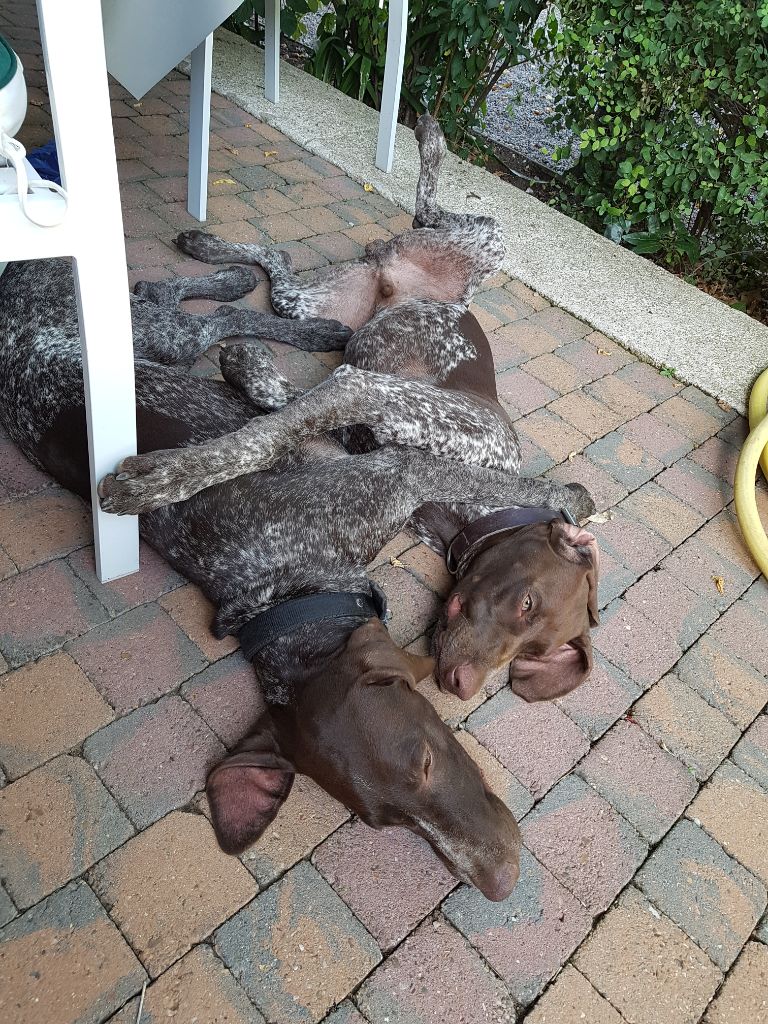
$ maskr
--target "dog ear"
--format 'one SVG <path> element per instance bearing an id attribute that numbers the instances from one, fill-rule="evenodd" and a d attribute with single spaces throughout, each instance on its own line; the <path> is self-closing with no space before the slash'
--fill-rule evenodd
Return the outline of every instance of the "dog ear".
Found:
<path id="1" fill-rule="evenodd" d="M 262 716 L 254 732 L 238 744 L 233 753 L 213 769 L 208 776 L 206 788 L 215 833 L 221 849 L 228 854 L 239 854 L 256 841 L 275 817 L 291 789 L 295 774 L 294 766 L 280 754 L 270 716 Z"/>
<path id="2" fill-rule="evenodd" d="M 592 646 L 588 628 L 582 634 L 544 658 L 521 656 L 511 662 L 509 670 L 509 683 L 513 692 L 527 702 L 536 702 L 564 696 L 582 683 L 588 676 L 593 666 Z"/>
<path id="3" fill-rule="evenodd" d="M 588 597 L 588 610 L 591 627 L 599 625 L 598 593 L 599 571 L 599 550 L 596 539 L 592 533 L 582 527 L 564 523 L 558 523 L 558 535 L 560 539 L 559 549 L 561 554 L 570 560 L 577 560 L 582 561 L 588 566 L 586 576 L 589 588 Z"/>
<path id="4" fill-rule="evenodd" d="M 377 619 L 371 619 L 352 633 L 345 646 L 344 657 L 354 659 L 356 676 L 362 685 L 384 685 L 402 678 L 412 688 L 420 681 L 430 675 L 434 668 L 434 659 L 410 653 L 397 646 L 392 639 L 385 626 Z"/>

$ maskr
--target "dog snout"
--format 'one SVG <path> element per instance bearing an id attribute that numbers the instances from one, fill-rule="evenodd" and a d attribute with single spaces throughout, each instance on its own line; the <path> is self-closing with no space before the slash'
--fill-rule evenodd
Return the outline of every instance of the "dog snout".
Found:
<path id="1" fill-rule="evenodd" d="M 485 878 L 479 879 L 477 885 L 481 892 L 489 901 L 500 902 L 506 899 L 512 892 L 519 878 L 519 862 L 516 856 L 515 858 L 497 866 L 491 870 Z"/>
<path id="2" fill-rule="evenodd" d="M 452 668 L 440 678 L 441 688 L 453 694 L 463 701 L 471 699 L 478 691 L 482 683 L 482 677 L 476 668 L 469 663 L 465 663 Z"/>

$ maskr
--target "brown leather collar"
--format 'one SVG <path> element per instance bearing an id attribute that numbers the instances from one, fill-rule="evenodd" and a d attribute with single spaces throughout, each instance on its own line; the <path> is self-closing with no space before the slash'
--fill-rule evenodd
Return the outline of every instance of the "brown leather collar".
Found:
<path id="1" fill-rule="evenodd" d="M 577 525 L 576 520 L 567 508 L 555 509 L 544 507 L 518 507 L 493 512 L 470 523 L 451 540 L 446 553 L 446 563 L 448 570 L 458 578 L 462 576 L 471 560 L 485 548 L 491 539 L 497 539 L 526 525 L 551 521 L 560 518 L 571 525 Z"/>

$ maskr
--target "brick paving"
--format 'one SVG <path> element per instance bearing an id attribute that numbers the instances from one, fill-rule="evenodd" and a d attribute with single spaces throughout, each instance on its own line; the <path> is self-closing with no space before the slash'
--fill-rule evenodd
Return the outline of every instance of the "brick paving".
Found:
<path id="1" fill-rule="evenodd" d="M 216 642 L 209 631 L 210 605 L 146 546 L 140 575 L 103 586 L 95 578 L 86 507 L 28 464 L 5 437 L 0 440 L 0 1017 L 16 1024 L 135 1023 L 144 985 L 143 1024 L 172 1018 L 202 1024 L 498 1024 L 524 1020 L 531 1024 L 757 1024 L 768 1019 L 768 589 L 743 546 L 733 515 L 732 477 L 745 421 L 697 389 L 669 379 L 516 281 L 499 274 L 477 296 L 475 310 L 492 344 L 502 400 L 518 421 L 528 472 L 584 481 L 610 519 L 595 526 L 603 556 L 595 671 L 583 688 L 550 705 L 526 706 L 497 681 L 466 705 L 424 681 L 420 687 L 519 819 L 524 842 L 520 882 L 506 902 L 496 905 L 450 877 L 428 847 L 407 833 L 370 831 L 308 779 L 299 778 L 282 812 L 258 844 L 237 860 L 217 849 L 201 791 L 207 768 L 241 737 L 261 705 L 247 667 L 232 641 Z M 409 216 L 219 96 L 213 95 L 209 227 L 226 238 L 280 244 L 306 270 L 360 255 L 366 242 L 407 228 Z M 185 211 L 187 79 L 173 72 L 139 104 L 114 85 L 113 106 L 131 281 L 206 271 L 173 250 L 173 233 L 194 223 Z M 387 546 L 371 569 L 391 598 L 394 638 L 422 653 L 448 580 L 440 561 L 404 533 Z M 32 100 L 22 138 L 31 147 L 51 137 L 34 11 L 28 0 L 9 0 L 0 23 L 25 62 Z M 323 378 L 339 358 L 273 346 L 280 367 L 307 386 Z M 269 293 L 263 281 L 242 303 L 265 309 Z M 216 374 L 214 352 L 194 372 Z"/>

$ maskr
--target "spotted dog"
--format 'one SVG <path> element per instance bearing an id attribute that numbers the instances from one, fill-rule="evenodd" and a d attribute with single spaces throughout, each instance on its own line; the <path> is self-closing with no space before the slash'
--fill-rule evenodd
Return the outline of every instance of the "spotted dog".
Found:
<path id="1" fill-rule="evenodd" d="M 312 316 L 335 316 L 354 329 L 342 364 L 326 381 L 271 416 L 256 419 L 234 433 L 199 446 L 128 458 L 102 485 L 103 508 L 121 513 L 157 508 L 249 472 L 271 468 L 299 445 L 343 428 L 347 450 L 368 453 L 378 446 L 408 447 L 454 463 L 518 474 L 521 450 L 513 426 L 497 399 L 493 362 L 488 341 L 468 307 L 478 285 L 500 267 L 505 248 L 498 223 L 489 217 L 448 213 L 436 203 L 437 182 L 446 144 L 435 120 L 425 114 L 415 128 L 422 158 L 413 230 L 385 242 L 371 242 L 362 260 L 328 269 L 306 283 L 295 278 L 287 254 L 250 244 L 233 244 L 198 231 L 182 233 L 176 242 L 184 252 L 207 263 L 259 263 L 270 276 L 272 304 L 280 313 L 301 322 Z M 478 692 L 490 672 L 508 664 L 512 689 L 529 701 L 567 694 L 586 677 L 592 666 L 590 628 L 598 623 L 597 594 L 598 554 L 594 536 L 576 525 L 563 507 L 583 516 L 593 510 L 587 494 L 574 485 L 570 492 L 544 481 L 520 482 L 516 502 L 538 510 L 496 509 L 489 503 L 427 503 L 413 513 L 409 524 L 430 547 L 453 560 L 458 581 L 445 605 L 434 640 L 439 685 L 466 700 Z M 251 380 L 258 381 L 262 365 L 254 363 Z"/>

